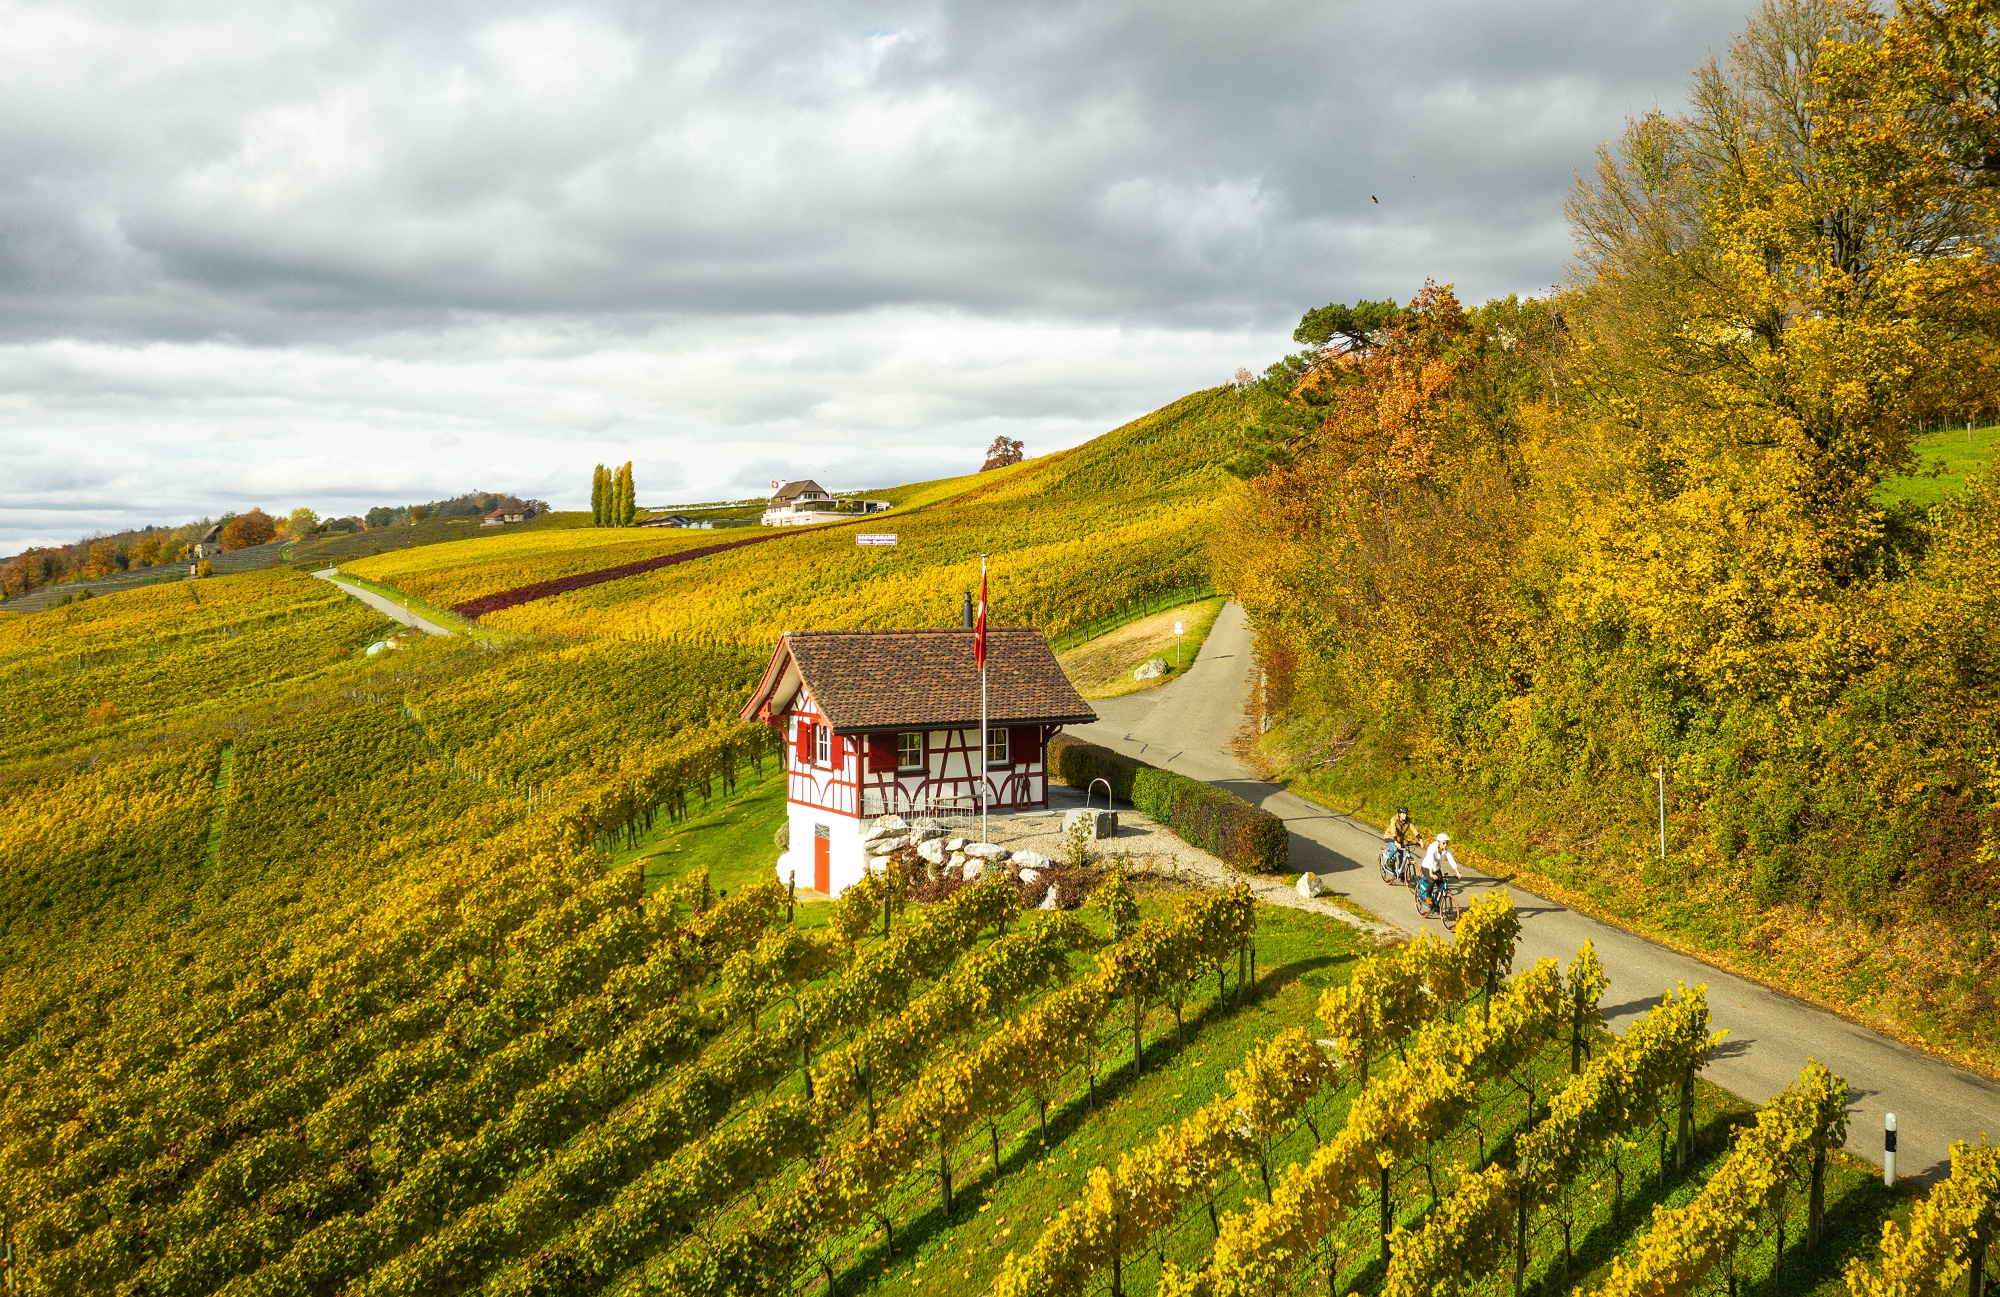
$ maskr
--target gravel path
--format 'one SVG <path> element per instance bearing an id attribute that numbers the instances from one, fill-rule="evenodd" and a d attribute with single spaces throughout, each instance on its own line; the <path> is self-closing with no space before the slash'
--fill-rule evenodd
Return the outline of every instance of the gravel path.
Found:
<path id="1" fill-rule="evenodd" d="M 388 598 L 339 578 L 337 568 L 329 568 L 312 574 L 317 578 L 325 580 L 371 607 L 395 620 L 429 635 L 448 636 L 451 632 L 430 622 Z"/>
<path id="2" fill-rule="evenodd" d="M 1123 856 L 1131 872 L 1156 874 L 1213 890 L 1224 890 L 1245 882 L 1260 902 L 1324 914 L 1382 939 L 1401 939 L 1403 931 L 1324 897 L 1306 898 L 1295 889 L 1296 875 L 1272 876 L 1247 874 L 1188 842 L 1144 814 L 1126 805 L 1117 807 L 1120 825 L 1117 837 L 1099 841 L 1092 851 L 1096 859 L 1107 862 Z M 1032 850 L 1055 860 L 1065 859 L 1068 849 L 1061 832 L 1063 812 L 1084 805 L 1085 798 L 1070 787 L 1051 785 L 1049 810 L 993 815 L 989 821 L 990 841 L 1011 851 Z"/>

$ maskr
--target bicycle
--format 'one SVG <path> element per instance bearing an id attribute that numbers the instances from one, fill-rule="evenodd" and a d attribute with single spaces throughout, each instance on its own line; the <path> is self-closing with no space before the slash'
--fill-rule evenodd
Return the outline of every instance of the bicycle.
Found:
<path id="1" fill-rule="evenodd" d="M 1382 881 L 1386 883 L 1405 883 L 1412 872 L 1409 848 L 1400 844 L 1385 841 L 1379 862 Z"/>
<path id="2" fill-rule="evenodd" d="M 1427 898 L 1414 882 L 1412 888 L 1417 913 L 1420 918 L 1439 918 L 1448 932 L 1454 929 L 1460 913 L 1453 886 L 1453 880 L 1448 880 L 1440 876 L 1435 889 Z M 1418 875 L 1422 871 L 1411 871 Z"/>

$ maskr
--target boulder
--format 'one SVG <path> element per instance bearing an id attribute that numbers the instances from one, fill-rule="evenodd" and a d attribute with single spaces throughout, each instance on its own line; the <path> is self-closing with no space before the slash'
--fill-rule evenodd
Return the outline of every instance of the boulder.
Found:
<path id="1" fill-rule="evenodd" d="M 1066 812 L 1063 821 L 1063 835 L 1068 838 L 1074 824 L 1082 823 L 1087 826 L 1088 836 L 1093 840 L 1115 837 L 1119 830 L 1118 814 L 1110 810 L 1076 808 Z"/>
<path id="2" fill-rule="evenodd" d="M 976 880 L 984 873 L 985 862 L 974 859 L 963 863 L 962 877 L 967 883 Z"/>
<path id="3" fill-rule="evenodd" d="M 1053 863 L 1049 857 L 1033 851 L 1017 851 L 1011 857 L 1011 862 L 1020 867 L 1023 877 L 1031 870 L 1047 870 Z"/>
<path id="4" fill-rule="evenodd" d="M 919 857 L 932 866 L 945 864 L 947 854 L 942 843 L 933 839 L 918 843 L 916 849 Z"/>
<path id="5" fill-rule="evenodd" d="M 884 873 L 893 861 L 893 856 L 884 855 L 874 857 L 870 862 L 868 868 L 871 873 Z"/>
<path id="6" fill-rule="evenodd" d="M 964 855 L 988 861 L 999 861 L 1007 859 L 1011 853 L 1006 849 L 990 843 L 972 843 L 963 848 Z"/>
<path id="7" fill-rule="evenodd" d="M 907 831 L 910 826 L 900 815 L 890 814 L 881 817 L 876 820 L 873 827 L 877 829 L 887 829 L 895 833 L 901 833 Z"/>
<path id="8" fill-rule="evenodd" d="M 1059 888 L 1051 883 L 1038 909 L 1044 910 L 1056 910 L 1059 905 Z"/>
<path id="9" fill-rule="evenodd" d="M 963 866 L 968 861 L 963 851 L 949 853 L 949 863 L 954 866 Z"/>
<path id="10" fill-rule="evenodd" d="M 1034 868 L 1025 868 L 1020 871 L 1018 876 L 1021 882 L 1025 885 L 1031 886 L 1037 883 L 1041 877 L 1041 871 Z"/>
<path id="11" fill-rule="evenodd" d="M 946 835 L 943 829 L 934 825 L 926 827 L 920 825 L 912 828 L 909 836 L 911 840 L 919 843 L 943 839 Z"/>
<path id="12" fill-rule="evenodd" d="M 1302 898 L 1311 899 L 1323 893 L 1325 889 L 1316 873 L 1307 872 L 1300 875 L 1296 885 L 1296 890 Z"/>
<path id="13" fill-rule="evenodd" d="M 862 839 L 864 843 L 872 843 L 905 836 L 907 831 L 905 827 L 887 825 L 879 821 L 864 834 Z"/>
<path id="14" fill-rule="evenodd" d="M 946 843 L 946 850 L 954 852 L 962 851 L 968 845 L 969 840 L 963 837 L 952 837 Z"/>
<path id="15" fill-rule="evenodd" d="M 1133 679 L 1143 681 L 1161 678 L 1171 673 L 1172 667 L 1164 657 L 1154 657 L 1141 664 L 1133 673 Z"/>
<path id="16" fill-rule="evenodd" d="M 944 832 L 943 826 L 935 819 L 927 816 L 917 818 L 907 823 L 905 827 L 915 835 L 942 836 Z"/>

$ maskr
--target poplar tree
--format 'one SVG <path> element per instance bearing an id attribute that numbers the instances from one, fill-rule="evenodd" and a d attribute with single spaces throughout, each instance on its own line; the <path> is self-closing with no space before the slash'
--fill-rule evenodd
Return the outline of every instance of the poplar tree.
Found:
<path id="1" fill-rule="evenodd" d="M 591 503 L 593 526 L 605 526 L 607 509 L 607 471 L 604 465 L 598 464 L 593 471 Z"/>
<path id="2" fill-rule="evenodd" d="M 617 526 L 632 526 L 636 518 L 636 496 L 632 462 L 628 461 L 619 469 L 618 480 L 617 509 Z"/>

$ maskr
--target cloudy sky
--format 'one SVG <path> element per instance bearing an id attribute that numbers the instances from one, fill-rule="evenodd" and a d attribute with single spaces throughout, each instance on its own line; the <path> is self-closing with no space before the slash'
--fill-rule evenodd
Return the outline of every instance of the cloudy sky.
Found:
<path id="1" fill-rule="evenodd" d="M 839 489 L 967 472 L 999 433 L 1054 451 L 1283 352 L 1300 312 L 1328 300 L 1411 295 L 1428 274 L 1472 298 L 1541 290 L 1561 275 L 1568 247 L 1558 205 L 1574 174 L 1629 113 L 1678 105 L 1688 71 L 1742 23 L 1748 0 L 1572 0 L 1259 3 L 613 3 L 0 0 L 0 529 L 0 550 L 251 506 L 346 512 L 486 487 L 581 505 L 593 462 L 634 460 L 642 505 L 744 494 L 776 477 L 813 476 Z"/>

